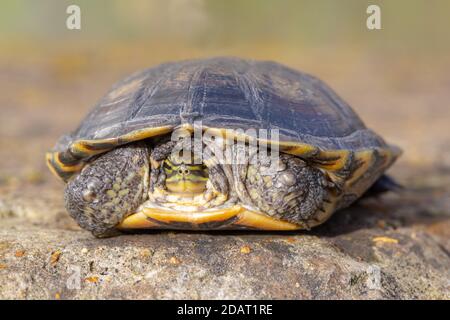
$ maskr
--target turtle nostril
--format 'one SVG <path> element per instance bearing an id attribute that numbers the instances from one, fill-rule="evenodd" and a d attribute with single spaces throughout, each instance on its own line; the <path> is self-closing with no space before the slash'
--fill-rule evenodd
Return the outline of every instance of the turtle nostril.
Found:
<path id="1" fill-rule="evenodd" d="M 179 174 L 184 175 L 188 175 L 190 173 L 189 169 L 179 169 L 178 172 Z"/>

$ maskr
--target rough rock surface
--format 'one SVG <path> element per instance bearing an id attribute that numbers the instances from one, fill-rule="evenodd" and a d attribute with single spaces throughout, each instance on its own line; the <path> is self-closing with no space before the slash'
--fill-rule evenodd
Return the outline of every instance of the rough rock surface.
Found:
<path id="1" fill-rule="evenodd" d="M 80 231 L 57 205 L 53 211 L 38 201 L 16 209 L 2 202 L 3 208 L 10 208 L 11 216 L 3 219 L 0 231 L 0 298 L 211 298 L 215 299 L 302 298 L 450 298 L 450 243 L 449 239 L 450 221 L 430 209 L 427 204 L 439 202 L 440 195 L 434 197 L 410 196 L 394 196 L 380 200 L 368 200 L 339 213 L 325 225 L 311 232 L 284 233 L 212 233 L 156 232 L 98 240 L 85 231 Z"/>
<path id="2" fill-rule="evenodd" d="M 368 125 L 404 149 L 405 153 L 390 173 L 408 188 L 405 192 L 364 200 L 337 214 L 325 224 L 309 232 L 283 233 L 244 233 L 151 232 L 98 240 L 77 227 L 65 211 L 62 202 L 62 185 L 45 168 L 43 154 L 62 133 L 74 128 L 78 120 L 116 78 L 131 71 L 158 62 L 143 60 L 141 56 L 130 60 L 131 48 L 128 53 L 104 63 L 102 69 L 86 55 L 84 68 L 54 64 L 47 53 L 42 60 L 27 61 L 19 56 L 0 62 L 0 78 L 2 115 L 0 119 L 0 292 L 0 298 L 52 299 L 91 298 L 210 298 L 214 299 L 269 298 L 397 298 L 450 299 L 450 141 L 448 135 L 449 108 L 448 73 L 436 71 L 422 72 L 420 77 L 412 76 L 400 58 L 380 68 L 376 59 L 358 63 L 344 64 L 345 58 L 337 57 L 341 63 L 321 69 L 316 65 L 301 65 L 294 61 L 289 64 L 314 73 L 329 82 L 352 104 Z M 430 66 L 415 61 L 416 72 Z M 71 56 L 63 56 L 57 61 L 61 64 L 70 62 Z"/>

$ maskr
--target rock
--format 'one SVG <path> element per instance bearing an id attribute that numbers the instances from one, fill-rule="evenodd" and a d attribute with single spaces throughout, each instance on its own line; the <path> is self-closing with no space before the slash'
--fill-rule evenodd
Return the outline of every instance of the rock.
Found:
<path id="1" fill-rule="evenodd" d="M 22 199 L 19 213 L 2 217 L 0 232 L 0 298 L 7 299 L 186 299 L 270 299 L 274 298 L 317 299 L 450 299 L 450 221 L 447 212 L 441 212 L 435 207 L 442 195 L 423 194 L 419 197 L 411 191 L 401 195 L 387 195 L 380 199 L 368 199 L 338 213 L 324 225 L 308 232 L 272 233 L 226 232 L 215 233 L 154 231 L 143 234 L 130 234 L 108 239 L 97 239 L 77 227 L 61 209 L 61 200 L 52 199 L 55 205 L 44 210 L 46 199 Z M 6 209 L 14 213 L 15 206 Z"/>
<path id="2" fill-rule="evenodd" d="M 373 128 L 389 141 L 402 147 L 405 152 L 390 172 L 408 189 L 401 194 L 387 194 L 380 198 L 364 200 L 337 214 L 323 225 L 308 232 L 273 233 L 223 232 L 219 233 L 191 232 L 151 232 L 98 240 L 79 228 L 66 213 L 62 201 L 63 185 L 52 176 L 45 166 L 44 153 L 53 146 L 59 136 L 75 128 L 81 118 L 113 82 L 134 70 L 179 58 L 181 50 L 159 50 L 148 56 L 148 51 L 128 43 L 120 46 L 127 54 L 117 54 L 117 46 L 89 52 L 86 47 L 71 46 L 71 57 L 88 55 L 93 63 L 79 72 L 71 69 L 63 78 L 58 76 L 58 62 L 67 60 L 67 50 L 58 42 L 55 47 L 42 46 L 23 49 L 6 58 L 4 50 L 0 52 L 0 85 L 2 89 L 0 129 L 0 299 L 169 298 L 255 299 L 262 298 L 390 299 L 395 298 L 450 299 L 450 143 L 448 128 L 450 92 L 448 88 L 450 60 L 432 59 L 428 56 L 387 55 L 385 59 L 364 52 L 333 51 L 334 63 L 326 63 L 329 53 L 296 48 L 297 54 L 283 55 L 283 63 L 318 74 L 352 105 L 368 126 Z M 268 58 L 280 60 L 279 52 L 285 52 L 287 48 L 271 47 Z M 204 55 L 217 54 L 214 50 L 205 49 Z M 254 49 L 241 54 L 255 56 Z"/>

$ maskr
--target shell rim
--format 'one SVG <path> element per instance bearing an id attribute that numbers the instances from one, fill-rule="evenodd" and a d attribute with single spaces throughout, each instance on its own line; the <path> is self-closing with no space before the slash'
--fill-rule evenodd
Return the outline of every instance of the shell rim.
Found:
<path id="1" fill-rule="evenodd" d="M 95 139 L 82 139 L 71 142 L 65 151 L 50 151 L 46 153 L 46 162 L 50 170 L 58 177 L 66 181 L 83 168 L 87 160 L 91 157 L 108 151 L 119 146 L 172 132 L 177 129 L 194 130 L 194 125 L 190 124 L 182 124 L 177 126 L 169 125 L 158 127 L 138 129 L 121 136 L 111 138 Z M 329 171 L 338 171 L 344 167 L 351 153 L 368 152 L 379 152 L 385 154 L 389 159 L 389 165 L 393 163 L 401 154 L 402 150 L 395 145 L 387 144 L 383 147 L 378 147 L 362 148 L 357 150 L 341 149 L 329 149 L 325 150 L 317 146 L 301 142 L 287 141 L 280 141 L 276 142 L 266 139 L 257 138 L 244 134 L 235 134 L 231 129 L 223 128 L 215 128 L 203 126 L 201 130 L 212 130 L 221 134 L 224 134 L 231 139 L 235 139 L 247 141 L 256 141 L 270 144 L 277 143 L 280 148 L 280 152 L 291 154 L 307 160 L 313 160 L 319 166 Z"/>

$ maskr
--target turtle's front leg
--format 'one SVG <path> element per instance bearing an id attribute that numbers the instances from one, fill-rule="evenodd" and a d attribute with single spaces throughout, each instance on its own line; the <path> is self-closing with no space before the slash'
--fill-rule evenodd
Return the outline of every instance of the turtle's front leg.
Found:
<path id="1" fill-rule="evenodd" d="M 305 229 L 318 223 L 313 221 L 320 218 L 325 212 L 325 208 L 328 201 L 330 188 L 332 187 L 332 183 L 327 179 L 325 174 L 319 169 L 311 166 L 298 157 L 286 154 L 280 154 L 278 159 L 265 159 L 265 161 L 256 160 L 246 166 L 244 171 L 237 175 L 245 188 L 246 192 L 240 192 L 240 195 L 246 197 L 243 201 L 252 205 L 264 213 L 276 218 L 303 226 Z M 234 167 L 242 169 L 242 165 Z"/>
<path id="2" fill-rule="evenodd" d="M 149 174 L 149 149 L 143 144 L 137 143 L 116 148 L 96 158 L 87 164 L 77 176 L 69 181 L 65 189 L 65 204 L 69 213 L 78 223 L 81 227 L 92 232 L 96 237 L 105 237 L 115 233 L 115 226 L 121 222 L 126 216 L 138 208 L 146 199 L 148 194 Z"/>

